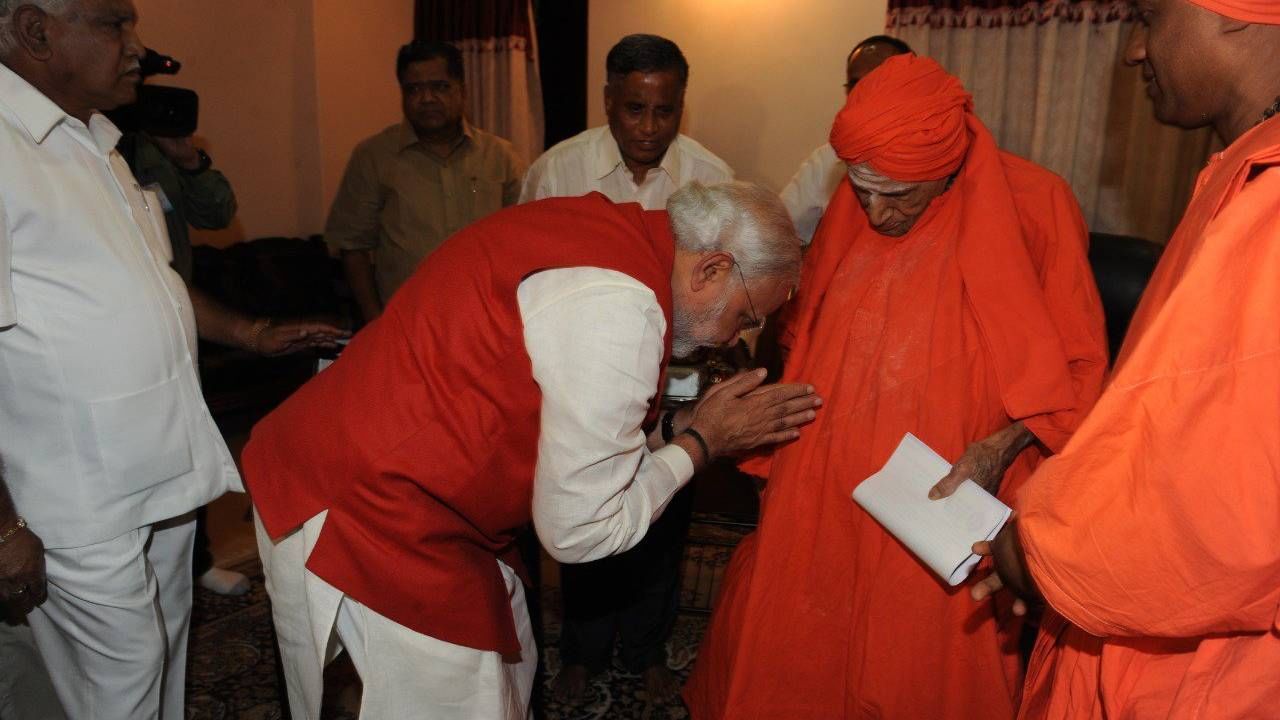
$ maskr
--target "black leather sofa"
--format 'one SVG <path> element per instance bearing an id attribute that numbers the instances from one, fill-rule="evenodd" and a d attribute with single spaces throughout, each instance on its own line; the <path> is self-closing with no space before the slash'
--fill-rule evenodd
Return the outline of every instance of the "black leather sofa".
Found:
<path id="1" fill-rule="evenodd" d="M 1111 359 L 1115 359 L 1127 331 L 1133 314 L 1163 250 L 1162 246 L 1138 238 L 1101 233 L 1090 233 L 1089 260 L 1103 305 Z"/>

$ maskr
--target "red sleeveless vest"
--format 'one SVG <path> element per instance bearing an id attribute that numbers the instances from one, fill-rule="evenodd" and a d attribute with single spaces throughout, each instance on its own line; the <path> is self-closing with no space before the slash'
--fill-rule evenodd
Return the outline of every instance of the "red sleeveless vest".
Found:
<path id="1" fill-rule="evenodd" d="M 495 558 L 519 568 L 512 545 L 516 532 L 531 520 L 532 483 L 536 461 L 541 397 L 525 347 L 517 297 L 518 283 L 537 270 L 565 267 L 597 267 L 622 272 L 653 289 L 668 321 L 664 366 L 670 349 L 671 291 L 674 245 L 665 212 L 645 211 L 635 204 L 615 205 L 598 193 L 583 197 L 550 199 L 501 211 L 456 233 L 428 258 L 390 301 L 383 316 L 359 333 L 336 361 L 255 426 L 242 457 L 245 479 L 267 533 L 278 539 L 325 509 L 330 513 L 306 567 L 370 609 L 413 630 L 450 643 L 517 656 L 520 650 L 505 585 Z"/>

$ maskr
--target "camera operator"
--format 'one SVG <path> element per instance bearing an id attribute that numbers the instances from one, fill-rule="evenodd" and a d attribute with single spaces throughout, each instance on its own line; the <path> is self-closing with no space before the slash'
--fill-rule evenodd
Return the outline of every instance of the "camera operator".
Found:
<path id="1" fill-rule="evenodd" d="M 172 266 L 189 285 L 192 280 L 192 253 L 188 227 L 206 230 L 220 230 L 229 226 L 237 210 L 237 203 L 232 187 L 224 175 L 212 166 L 212 161 L 206 151 L 196 146 L 191 136 L 175 137 L 154 136 L 142 129 L 125 131 L 117 147 L 141 185 L 153 190 L 158 188 L 173 254 Z"/>

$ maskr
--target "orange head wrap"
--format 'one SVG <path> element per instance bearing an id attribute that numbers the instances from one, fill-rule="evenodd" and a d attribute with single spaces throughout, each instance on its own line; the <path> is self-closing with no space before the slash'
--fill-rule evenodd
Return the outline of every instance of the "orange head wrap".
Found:
<path id="1" fill-rule="evenodd" d="M 849 95 L 844 108 L 837 114 L 830 136 L 830 142 L 839 157 L 850 164 L 868 163 L 880 174 L 897 181 L 910 182 L 933 180 L 949 176 L 959 168 L 969 148 L 968 116 L 972 113 L 972 100 L 959 81 L 931 59 L 905 53 L 890 58 L 860 81 Z"/>
<path id="2" fill-rule="evenodd" d="M 1274 0 L 1188 0 L 1194 4 L 1221 15 L 1246 22 L 1264 24 L 1280 24 L 1280 4 Z"/>

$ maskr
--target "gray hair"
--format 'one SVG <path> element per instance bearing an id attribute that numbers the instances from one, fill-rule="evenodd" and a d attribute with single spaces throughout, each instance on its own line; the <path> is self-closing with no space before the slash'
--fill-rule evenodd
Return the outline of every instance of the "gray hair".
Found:
<path id="1" fill-rule="evenodd" d="M 13 13 L 17 8 L 27 5 L 33 6 L 51 15 L 61 15 L 78 0 L 0 0 L 0 57 L 5 57 L 17 47 L 17 41 L 12 24 Z"/>
<path id="2" fill-rule="evenodd" d="M 798 283 L 801 263 L 801 242 L 786 209 L 777 195 L 764 187 L 753 183 L 735 182 L 707 185 L 693 181 L 678 190 L 668 200 L 667 207 L 678 248 L 689 252 L 704 253 L 719 251 L 731 253 L 747 278 L 783 278 Z"/>

